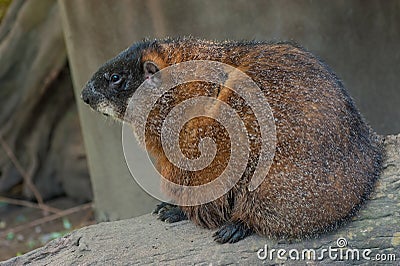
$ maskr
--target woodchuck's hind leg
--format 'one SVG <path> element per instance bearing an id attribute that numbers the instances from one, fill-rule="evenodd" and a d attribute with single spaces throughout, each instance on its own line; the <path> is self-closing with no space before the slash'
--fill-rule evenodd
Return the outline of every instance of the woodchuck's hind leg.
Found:
<path id="1" fill-rule="evenodd" d="M 237 242 L 240 240 L 245 238 L 253 233 L 253 231 L 242 222 L 240 221 L 235 221 L 233 222 L 229 222 L 223 225 L 217 232 L 213 234 L 214 238 L 215 241 L 222 244 L 223 243 L 228 243 L 226 242 L 233 243 Z"/>
<path id="2" fill-rule="evenodd" d="M 173 223 L 188 219 L 186 215 L 179 206 L 164 202 L 163 202 L 159 204 L 158 204 L 153 212 L 153 214 L 157 214 L 159 220 L 164 221 L 169 223 Z"/>

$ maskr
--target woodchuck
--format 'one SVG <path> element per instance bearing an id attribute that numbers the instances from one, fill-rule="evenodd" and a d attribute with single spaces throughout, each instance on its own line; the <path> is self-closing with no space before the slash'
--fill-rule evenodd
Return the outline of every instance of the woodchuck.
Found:
<path id="1" fill-rule="evenodd" d="M 180 206 L 164 203 L 158 205 L 155 211 L 161 220 L 171 222 L 189 219 L 200 226 L 219 229 L 214 235 L 216 241 L 221 243 L 238 241 L 254 232 L 268 237 L 298 239 L 315 236 L 334 229 L 353 216 L 370 194 L 381 171 L 383 157 L 382 140 L 365 122 L 339 79 L 322 61 L 296 44 L 285 42 L 264 42 L 208 41 L 190 37 L 184 38 L 157 40 L 146 40 L 135 44 L 101 66 L 83 90 L 81 97 L 92 109 L 123 121 L 129 100 L 141 84 L 153 77 L 161 70 L 175 64 L 192 60 L 211 60 L 227 64 L 244 72 L 257 84 L 265 96 L 273 114 L 276 130 L 276 143 L 275 154 L 267 176 L 255 190 L 249 191 L 248 185 L 256 167 L 264 167 L 257 164 L 260 148 L 261 129 L 251 107 L 234 91 L 224 84 L 196 81 L 179 85 L 160 97 L 147 118 L 145 148 L 154 157 L 163 176 L 168 180 L 180 185 L 193 186 L 205 184 L 217 178 L 223 171 L 229 161 L 231 142 L 225 128 L 208 116 L 194 118 L 183 126 L 179 136 L 179 145 L 183 154 L 190 159 L 200 157 L 198 145 L 202 138 L 211 138 L 217 145 L 217 153 L 211 163 L 203 169 L 193 171 L 182 169 L 169 161 L 163 149 L 161 138 L 161 126 L 168 113 L 183 100 L 201 96 L 213 97 L 230 105 L 240 117 L 250 135 L 250 149 L 246 168 L 238 181 L 226 194 L 210 202 L 193 206 Z M 165 185 L 162 190 L 176 203 L 182 195 Z M 134 129 L 138 126 L 134 121 L 128 121 Z"/>

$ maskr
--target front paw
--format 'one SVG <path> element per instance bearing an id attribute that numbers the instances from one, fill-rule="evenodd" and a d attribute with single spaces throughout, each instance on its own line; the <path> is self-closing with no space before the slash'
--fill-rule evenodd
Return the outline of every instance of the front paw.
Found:
<path id="1" fill-rule="evenodd" d="M 158 219 L 169 223 L 173 223 L 188 219 L 186 215 L 179 206 L 174 205 L 169 203 L 161 202 L 163 203 L 158 204 L 153 212 L 153 213 L 158 215 Z"/>
<path id="2" fill-rule="evenodd" d="M 233 243 L 237 242 L 240 240 L 252 234 L 252 230 L 246 226 L 243 222 L 239 221 L 235 221 L 237 222 L 230 222 L 223 225 L 213 236 L 214 236 L 214 240 L 219 243 L 228 243 L 226 242 Z"/>

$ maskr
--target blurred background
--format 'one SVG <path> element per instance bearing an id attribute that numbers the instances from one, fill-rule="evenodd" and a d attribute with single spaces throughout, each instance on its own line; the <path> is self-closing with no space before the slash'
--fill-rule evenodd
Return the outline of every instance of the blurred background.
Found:
<path id="1" fill-rule="evenodd" d="M 80 90 L 101 64 L 135 42 L 147 38 L 173 37 L 187 35 L 216 40 L 293 40 L 324 60 L 343 81 L 364 117 L 380 135 L 397 134 L 400 130 L 400 1 L 346 0 L 251 1 L 239 0 L 201 1 L 189 0 L 107 1 L 85 0 L 0 0 L 0 239 L 0 261 L 35 248 L 72 229 L 96 222 L 128 218 L 150 212 L 157 202 L 136 185 L 126 166 L 121 148 L 121 125 L 90 110 L 79 99 Z"/>

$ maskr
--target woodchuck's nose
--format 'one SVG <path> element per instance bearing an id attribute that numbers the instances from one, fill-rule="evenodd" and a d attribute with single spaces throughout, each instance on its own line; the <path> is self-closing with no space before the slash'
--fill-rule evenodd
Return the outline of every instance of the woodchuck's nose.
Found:
<path id="1" fill-rule="evenodd" d="M 85 89 L 84 89 L 81 94 L 81 98 L 85 103 L 90 105 L 90 99 L 88 91 Z"/>

